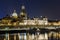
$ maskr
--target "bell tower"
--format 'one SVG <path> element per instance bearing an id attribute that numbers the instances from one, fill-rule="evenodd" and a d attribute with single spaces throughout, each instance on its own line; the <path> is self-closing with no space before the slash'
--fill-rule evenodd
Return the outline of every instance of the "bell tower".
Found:
<path id="1" fill-rule="evenodd" d="M 23 4 L 21 7 L 20 17 L 23 19 L 27 19 L 27 15 L 25 10 L 25 6 Z"/>

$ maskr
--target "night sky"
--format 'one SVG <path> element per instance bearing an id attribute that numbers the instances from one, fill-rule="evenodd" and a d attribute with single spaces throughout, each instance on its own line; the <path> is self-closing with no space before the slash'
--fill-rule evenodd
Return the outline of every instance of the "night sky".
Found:
<path id="1" fill-rule="evenodd" d="M 31 17 L 38 16 L 38 17 L 42 16 L 46 16 L 50 19 L 60 19 L 60 1 L 58 0 L 0 0 L 0 18 L 2 18 L 6 16 L 6 14 L 12 14 L 15 9 L 19 15 L 20 11 L 21 11 L 21 6 L 23 3 L 26 7 L 26 11 L 30 18 Z"/>

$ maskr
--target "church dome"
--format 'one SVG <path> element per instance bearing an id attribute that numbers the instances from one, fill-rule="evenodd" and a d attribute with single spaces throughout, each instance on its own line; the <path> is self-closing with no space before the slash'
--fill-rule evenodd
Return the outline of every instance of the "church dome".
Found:
<path id="1" fill-rule="evenodd" d="M 16 10 L 15 9 L 12 15 L 12 17 L 18 17 L 17 12 L 16 14 Z"/>

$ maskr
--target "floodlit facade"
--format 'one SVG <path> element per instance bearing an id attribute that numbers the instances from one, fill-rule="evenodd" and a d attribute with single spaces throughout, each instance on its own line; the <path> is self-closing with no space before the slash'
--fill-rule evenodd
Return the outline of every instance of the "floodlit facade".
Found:
<path id="1" fill-rule="evenodd" d="M 22 5 L 20 14 L 17 13 L 15 9 L 14 11 L 10 16 L 6 15 L 8 16 L 2 18 L 0 21 L 0 26 L 9 25 L 7 26 L 11 26 L 14 25 L 12 26 L 16 25 L 14 26 L 20 25 L 18 26 L 23 25 L 60 25 L 60 21 L 56 20 L 53 21 L 48 19 L 47 17 L 39 17 L 41 18 L 35 17 L 31 19 L 32 18 L 28 18 L 28 16 L 26 12 L 25 7 L 26 6 Z"/>
<path id="2" fill-rule="evenodd" d="M 25 6 L 24 5 L 21 7 L 21 11 L 19 16 L 16 11 L 15 9 L 14 12 L 9 16 L 4 17 L 1 21 L 0 19 L 1 23 L 0 26 L 4 25 L 5 25 L 5 24 L 9 26 L 12 25 L 16 25 L 14 26 L 19 25 L 48 25 L 48 18 L 45 17 L 40 19 L 41 18 L 37 18 L 29 19 L 27 14 L 25 10 Z M 17 23 L 17 21 L 18 21 L 18 22 Z M 1 25 L 1 24 L 2 24 L 3 25 Z"/>

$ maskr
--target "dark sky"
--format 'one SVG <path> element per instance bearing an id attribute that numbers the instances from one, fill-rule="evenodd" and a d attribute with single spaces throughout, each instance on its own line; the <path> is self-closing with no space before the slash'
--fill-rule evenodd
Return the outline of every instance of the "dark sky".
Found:
<path id="1" fill-rule="evenodd" d="M 0 18 L 4 18 L 3 17 L 7 15 L 5 14 L 12 14 L 12 13 L 15 8 L 18 14 L 20 13 L 20 8 L 23 3 L 26 7 L 27 14 L 31 17 L 36 16 L 40 17 L 41 16 L 46 16 L 50 19 L 60 19 L 60 1 L 58 0 L 0 0 Z"/>

